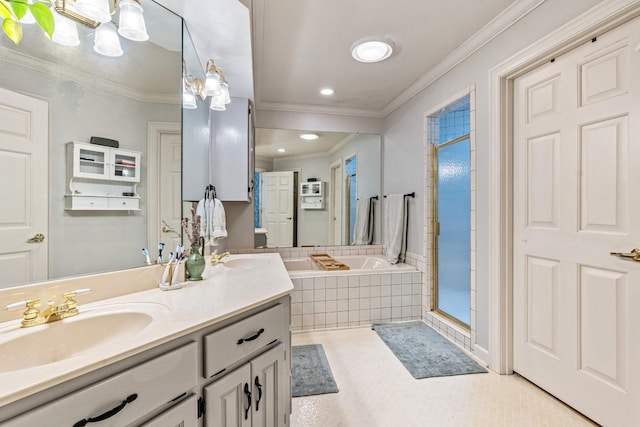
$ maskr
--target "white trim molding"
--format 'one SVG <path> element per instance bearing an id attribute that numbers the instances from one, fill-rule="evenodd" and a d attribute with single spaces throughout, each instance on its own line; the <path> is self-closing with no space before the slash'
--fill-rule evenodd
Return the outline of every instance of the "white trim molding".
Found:
<path id="1" fill-rule="evenodd" d="M 489 284 L 490 288 L 489 303 L 489 367 L 502 374 L 513 373 L 513 350 L 512 327 L 513 323 L 512 302 L 512 224 L 513 218 L 512 201 L 513 197 L 512 178 L 513 161 L 511 146 L 513 103 L 513 80 L 520 75 L 596 36 L 620 25 L 640 15 L 640 0 L 608 0 L 600 3 L 573 20 L 529 46 L 490 70 L 490 128 L 489 132 L 490 150 L 489 168 L 490 172 L 489 223 Z"/>

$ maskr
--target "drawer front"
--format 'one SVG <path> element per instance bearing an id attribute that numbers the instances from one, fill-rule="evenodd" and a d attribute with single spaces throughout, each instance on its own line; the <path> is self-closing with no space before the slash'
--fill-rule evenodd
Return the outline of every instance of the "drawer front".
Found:
<path id="1" fill-rule="evenodd" d="M 117 407 L 122 407 L 116 414 L 98 423 L 99 427 L 121 427 L 127 425 L 149 413 L 196 386 L 197 382 L 197 346 L 194 342 L 143 363 L 83 389 L 28 412 L 7 422 L 3 427 L 36 426 L 73 426 L 84 420 L 97 417 Z"/>
<path id="2" fill-rule="evenodd" d="M 111 210 L 139 210 L 139 199 L 135 198 L 110 198 L 108 201 L 108 208 Z"/>
<path id="3" fill-rule="evenodd" d="M 280 338 L 284 338 L 287 331 L 288 319 L 285 318 L 285 311 L 281 303 L 271 308 L 241 320 L 204 337 L 204 377 L 208 378 L 221 371 L 236 362 L 246 357 L 258 349 Z"/>
<path id="4" fill-rule="evenodd" d="M 108 202 L 107 198 L 99 197 L 71 197 L 71 208 L 75 210 L 103 210 L 108 209 Z"/>
<path id="5" fill-rule="evenodd" d="M 179 427 L 197 427 L 197 412 L 198 414 L 196 394 L 191 396 L 179 403 L 147 422 L 141 425 L 140 427 L 170 427 L 174 426 Z"/>

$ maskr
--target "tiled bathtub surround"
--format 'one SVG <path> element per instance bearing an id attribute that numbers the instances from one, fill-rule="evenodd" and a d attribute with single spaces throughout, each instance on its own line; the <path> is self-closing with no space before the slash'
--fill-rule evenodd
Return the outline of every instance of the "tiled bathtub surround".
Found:
<path id="1" fill-rule="evenodd" d="M 292 279 L 294 290 L 292 294 L 292 331 L 362 326 L 378 322 L 403 321 L 421 319 L 421 304 L 422 274 L 418 271 L 392 273 L 350 274 L 342 273 L 320 277 L 300 278 Z"/>
<path id="2" fill-rule="evenodd" d="M 268 248 L 250 249 L 230 250 L 231 253 L 279 253 L 283 259 L 294 258 L 307 257 L 312 254 L 325 253 L 335 257 L 336 256 L 376 255 L 382 255 L 383 251 L 383 245 L 364 245 L 360 246 L 323 246 L 305 247 L 283 248 Z"/>

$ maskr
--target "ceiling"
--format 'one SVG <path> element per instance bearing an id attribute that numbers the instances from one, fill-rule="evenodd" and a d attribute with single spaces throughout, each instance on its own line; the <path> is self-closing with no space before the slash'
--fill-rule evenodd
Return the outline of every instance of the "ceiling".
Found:
<path id="1" fill-rule="evenodd" d="M 336 150 L 343 144 L 352 139 L 355 135 L 350 133 L 328 132 L 314 132 L 319 138 L 315 140 L 309 141 L 301 139 L 300 136 L 304 132 L 292 130 L 257 128 L 255 132 L 255 140 L 256 142 L 255 153 L 257 157 L 272 159 L 281 159 L 304 156 L 316 156 L 320 154 L 325 154 Z M 278 149 L 284 149 L 284 152 L 278 152 Z"/>
<path id="2" fill-rule="evenodd" d="M 540 0 L 296 0 L 156 0 L 184 17 L 203 65 L 210 57 L 223 69 L 229 81 L 232 96 L 241 96 L 253 99 L 258 109 L 323 112 L 371 117 L 384 117 L 525 14 L 538 4 Z M 350 56 L 350 47 L 354 41 L 367 36 L 384 36 L 392 39 L 397 47 L 392 56 L 383 62 L 371 64 L 357 62 Z M 332 87 L 336 93 L 328 98 L 320 95 L 319 90 L 324 87 Z"/>

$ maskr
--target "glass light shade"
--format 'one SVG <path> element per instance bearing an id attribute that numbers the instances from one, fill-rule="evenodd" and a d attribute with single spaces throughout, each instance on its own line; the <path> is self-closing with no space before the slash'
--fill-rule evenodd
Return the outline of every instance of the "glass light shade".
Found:
<path id="1" fill-rule="evenodd" d="M 52 12 L 54 19 L 54 31 L 52 35 L 52 41 L 61 45 L 68 46 L 78 46 L 80 43 L 76 23 L 70 19 L 57 13 L 52 8 Z"/>
<path id="2" fill-rule="evenodd" d="M 374 38 L 366 38 L 357 41 L 351 46 L 351 51 L 353 58 L 360 62 L 370 63 L 373 62 L 378 62 L 388 58 L 393 53 L 394 45 L 390 40 Z"/>
<path id="3" fill-rule="evenodd" d="M 182 95 L 183 107 L 185 109 L 196 109 L 197 107 L 196 98 L 193 92 L 192 91 L 185 88 L 183 91 Z"/>
<path id="4" fill-rule="evenodd" d="M 111 15 L 108 0 L 76 0 L 75 5 L 75 9 L 82 15 L 88 18 L 97 22 L 103 23 L 111 21 Z"/>
<path id="5" fill-rule="evenodd" d="M 114 24 L 110 22 L 103 23 L 95 29 L 94 51 L 102 55 L 112 57 L 118 57 L 123 54 L 116 28 Z"/>
<path id="6" fill-rule="evenodd" d="M 228 85 L 229 84 L 225 82 L 221 82 L 220 84 L 221 90 L 221 96 L 222 96 L 224 100 L 224 104 L 228 104 L 231 102 L 229 90 Z"/>
<path id="7" fill-rule="evenodd" d="M 222 95 L 218 95 L 216 96 L 212 96 L 211 98 L 210 105 L 210 109 L 211 109 L 215 111 L 225 111 L 226 109 L 223 96 Z"/>
<path id="8" fill-rule="evenodd" d="M 124 38 L 134 41 L 145 41 L 149 39 L 149 36 L 146 29 L 146 25 L 143 16 L 143 8 L 136 1 L 130 0 L 120 0 L 119 6 L 120 10 L 118 32 Z"/>
<path id="9" fill-rule="evenodd" d="M 205 96 L 216 96 L 222 94 L 220 83 L 220 76 L 216 73 L 206 73 L 206 79 L 203 92 Z"/>

